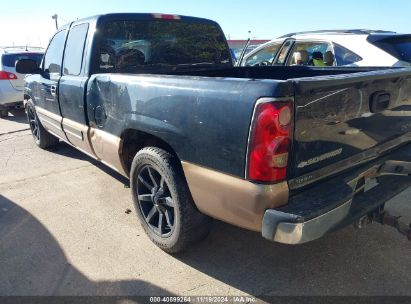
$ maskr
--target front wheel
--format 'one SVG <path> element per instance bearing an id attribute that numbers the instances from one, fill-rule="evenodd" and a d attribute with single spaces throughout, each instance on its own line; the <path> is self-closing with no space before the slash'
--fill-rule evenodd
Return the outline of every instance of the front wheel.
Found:
<path id="1" fill-rule="evenodd" d="M 59 143 L 59 139 L 47 132 L 40 122 L 36 113 L 34 105 L 28 101 L 26 110 L 28 122 L 29 123 L 31 132 L 36 145 L 43 149 L 47 149 L 55 147 Z"/>
<path id="2" fill-rule="evenodd" d="M 175 253 L 184 250 L 192 244 L 206 237 L 210 229 L 211 219 L 199 212 L 194 203 L 189 190 L 180 165 L 177 159 L 172 155 L 164 150 L 154 147 L 148 147 L 139 151 L 134 158 L 131 170 L 131 187 L 133 199 L 138 217 L 146 233 L 153 242 L 163 250 L 169 253 Z"/>

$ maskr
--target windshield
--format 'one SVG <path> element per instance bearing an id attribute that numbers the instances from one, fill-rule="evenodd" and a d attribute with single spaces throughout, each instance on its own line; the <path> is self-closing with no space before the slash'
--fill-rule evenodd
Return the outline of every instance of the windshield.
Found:
<path id="1" fill-rule="evenodd" d="M 7 67 L 11 67 L 14 68 L 17 61 L 24 59 L 31 59 L 36 61 L 38 66 L 39 66 L 43 57 L 43 54 L 37 53 L 15 53 L 11 54 L 6 54 L 2 55 L 2 65 Z"/>
<path id="2" fill-rule="evenodd" d="M 396 36 L 387 38 L 373 42 L 372 43 L 398 59 L 404 61 L 411 62 L 411 36 Z"/>
<path id="3" fill-rule="evenodd" d="M 217 25 L 205 23 L 196 23 L 180 21 L 158 20 L 132 20 L 128 21 L 110 21 L 103 28 L 103 35 L 97 58 L 99 59 L 98 68 L 100 72 L 136 72 L 150 68 L 170 68 L 196 66 L 232 66 L 229 49 L 222 31 Z"/>

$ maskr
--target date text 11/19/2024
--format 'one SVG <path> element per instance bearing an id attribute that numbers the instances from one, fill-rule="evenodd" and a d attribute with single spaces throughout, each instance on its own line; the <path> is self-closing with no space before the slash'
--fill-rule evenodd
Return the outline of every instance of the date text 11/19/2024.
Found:
<path id="1" fill-rule="evenodd" d="M 183 297 L 176 296 L 168 296 L 164 297 L 158 296 L 160 297 L 150 297 L 150 303 L 256 303 L 257 301 L 256 297 L 244 296 L 181 296 Z"/>

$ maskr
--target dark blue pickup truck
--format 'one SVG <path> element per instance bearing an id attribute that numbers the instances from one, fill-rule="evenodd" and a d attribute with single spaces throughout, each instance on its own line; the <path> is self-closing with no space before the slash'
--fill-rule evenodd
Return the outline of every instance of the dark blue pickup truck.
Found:
<path id="1" fill-rule="evenodd" d="M 372 219 L 387 223 L 383 203 L 411 185 L 411 69 L 354 68 L 264 67 L 233 67 L 229 49 L 219 25 L 210 20 L 173 15 L 153 14 L 108 14 L 76 21 L 59 29 L 52 39 L 40 67 L 33 61 L 23 59 L 16 64 L 19 72 L 33 74 L 26 78 L 25 93 L 27 115 L 35 142 L 41 148 L 50 148 L 62 140 L 128 177 L 138 216 L 148 236 L 162 249 L 172 254 L 207 236 L 212 217 L 262 234 L 266 239 L 288 244 L 299 244 L 319 238 L 328 232 L 355 222 L 360 223 Z M 403 233 L 410 236 L 409 229 L 401 229 Z"/>

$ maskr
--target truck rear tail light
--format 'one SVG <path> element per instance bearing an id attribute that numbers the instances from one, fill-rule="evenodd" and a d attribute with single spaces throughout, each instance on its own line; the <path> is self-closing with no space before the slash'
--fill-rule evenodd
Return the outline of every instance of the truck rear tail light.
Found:
<path id="1" fill-rule="evenodd" d="M 248 172 L 247 176 L 250 180 L 258 182 L 279 182 L 286 179 L 289 152 L 292 120 L 292 104 L 291 100 L 287 101 L 276 101 L 264 100 L 257 103 L 250 132 L 250 137 L 248 151 Z"/>
<path id="2" fill-rule="evenodd" d="M 19 78 L 14 74 L 9 72 L 1 71 L 0 72 L 0 80 L 16 80 Z"/>

